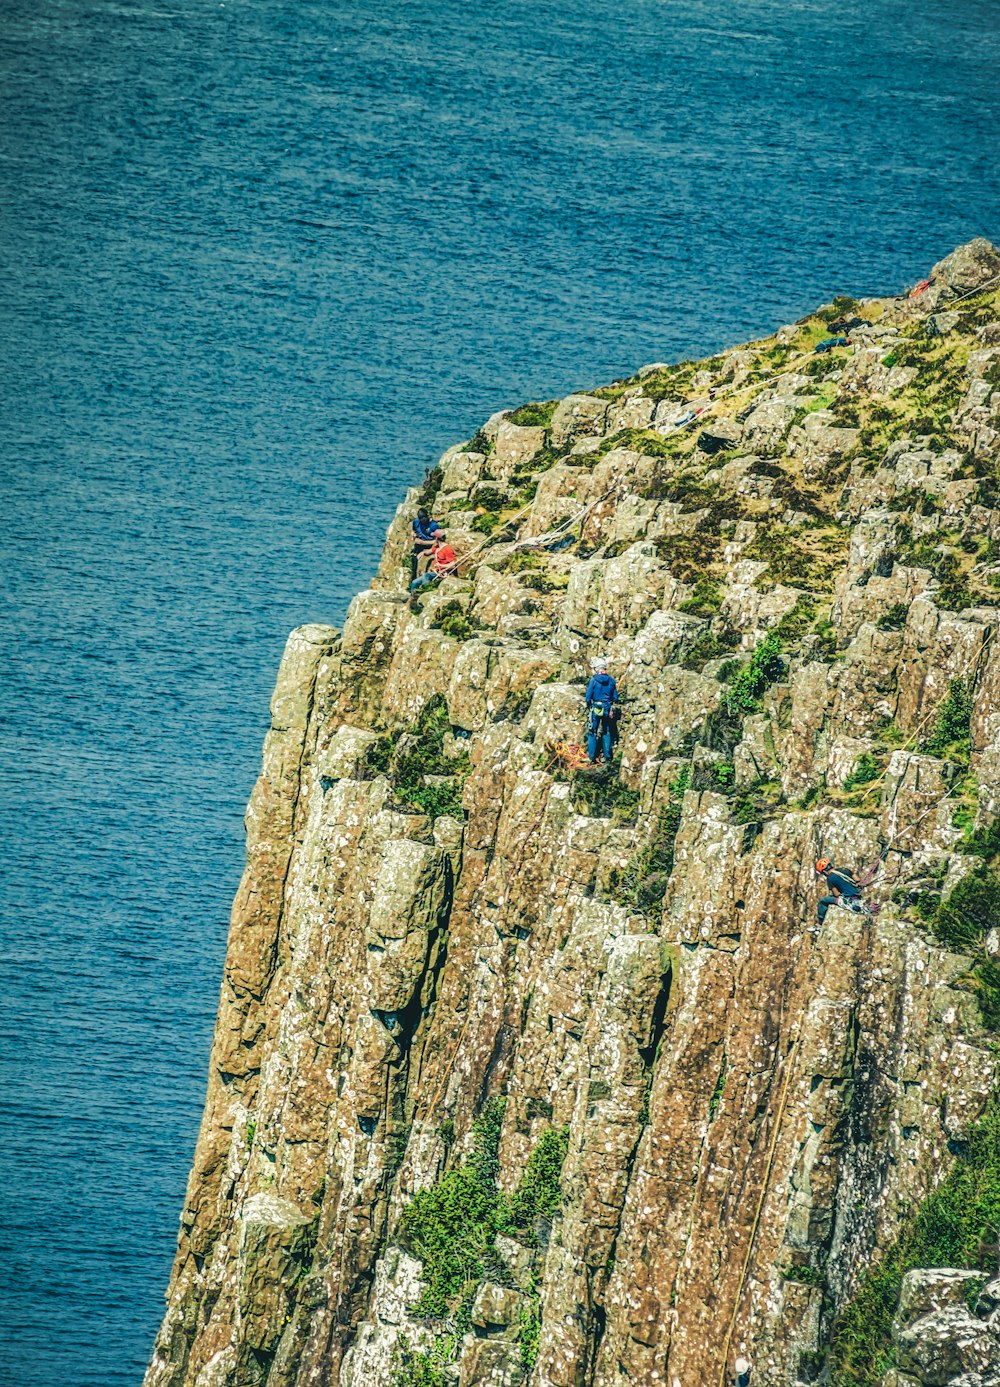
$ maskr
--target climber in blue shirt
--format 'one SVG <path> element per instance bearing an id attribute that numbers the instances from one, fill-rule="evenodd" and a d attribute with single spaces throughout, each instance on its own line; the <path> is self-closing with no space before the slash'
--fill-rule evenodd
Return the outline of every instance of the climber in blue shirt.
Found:
<path id="1" fill-rule="evenodd" d="M 843 906 L 856 912 L 860 911 L 862 906 L 862 892 L 847 869 L 836 870 L 830 860 L 822 857 L 816 860 L 816 870 L 824 879 L 832 894 L 822 897 L 818 903 L 818 919 L 821 924 L 830 906 Z"/>
<path id="2" fill-rule="evenodd" d="M 420 508 L 412 522 L 413 545 L 410 558 L 411 582 L 416 579 L 421 560 L 430 558 L 436 543 L 443 538 L 443 528 L 440 523 L 432 518 L 426 509 Z"/>
<path id="3" fill-rule="evenodd" d="M 606 662 L 600 662 L 587 687 L 585 697 L 589 718 L 587 742 L 589 758 L 592 764 L 597 762 L 598 744 L 600 739 L 605 761 L 610 763 L 614 736 L 614 707 L 621 702 L 615 680 L 608 674 Z"/>

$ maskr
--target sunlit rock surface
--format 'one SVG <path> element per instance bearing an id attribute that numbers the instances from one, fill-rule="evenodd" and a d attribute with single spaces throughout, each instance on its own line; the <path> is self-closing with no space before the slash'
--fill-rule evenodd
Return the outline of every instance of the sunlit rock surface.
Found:
<path id="1" fill-rule="evenodd" d="M 998 1065 L 967 952 L 943 946 L 914 905 L 957 884 L 975 863 L 957 850 L 969 828 L 989 826 L 1000 805 L 1000 549 L 1000 256 L 981 241 L 948 256 L 918 297 L 837 304 L 770 338 L 702 363 L 651 367 L 608 389 L 495 417 L 399 508 L 373 588 L 353 601 L 343 631 L 311 625 L 291 634 L 278 678 L 261 775 L 247 810 L 247 867 L 234 907 L 204 1116 L 181 1221 L 179 1248 L 146 1387 L 398 1387 L 418 1383 L 692 1387 L 725 1382 L 737 1354 L 750 1359 L 755 1386 L 819 1380 L 833 1318 L 950 1166 L 963 1134 L 994 1090 Z M 495 1236 L 446 1314 L 425 1314 L 426 1269 L 407 1242 L 405 1209 L 473 1152 L 475 1116 L 503 1097 L 494 1188 L 513 1200 L 546 1133 L 559 1134 L 558 1207 Z M 958 1271 L 909 1273 L 894 1328 L 893 1384 L 995 1383 L 996 1313 L 969 1310 Z M 573 777 L 560 750 L 583 741 L 583 691 L 595 657 L 605 657 L 629 700 L 615 773 Z M 429 502 L 464 561 L 457 576 L 409 603 L 409 521 L 419 500 Z M 869 916 L 835 908 L 817 925 L 817 855 L 860 870 L 885 853 Z M 948 744 L 940 725 L 958 680 L 972 704 L 969 744 Z M 815 354 L 840 319 L 855 320 L 851 346 Z M 741 676 L 770 636 L 771 665 L 753 688 Z"/>

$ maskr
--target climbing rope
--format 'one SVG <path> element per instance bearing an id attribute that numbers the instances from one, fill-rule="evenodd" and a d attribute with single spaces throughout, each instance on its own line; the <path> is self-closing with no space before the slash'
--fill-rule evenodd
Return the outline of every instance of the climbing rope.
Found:
<path id="1" fill-rule="evenodd" d="M 745 1289 L 748 1270 L 767 1194 L 791 1079 L 794 1069 L 801 1038 L 801 1025 L 786 1058 L 786 1072 L 783 1079 L 776 1119 L 767 1157 L 763 1180 L 753 1219 L 732 1312 L 723 1345 L 719 1383 L 719 1387 L 726 1387 L 729 1351 Z"/>

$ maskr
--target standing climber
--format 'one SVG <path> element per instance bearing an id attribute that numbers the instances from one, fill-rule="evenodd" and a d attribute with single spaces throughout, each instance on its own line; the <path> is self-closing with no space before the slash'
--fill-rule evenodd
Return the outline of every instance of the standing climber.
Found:
<path id="1" fill-rule="evenodd" d="M 411 583 L 417 576 L 421 560 L 429 558 L 435 546 L 443 537 L 443 528 L 439 522 L 433 519 L 425 508 L 420 508 L 412 522 L 413 543 L 410 560 L 410 575 Z"/>
<path id="2" fill-rule="evenodd" d="M 615 680 L 608 674 L 606 661 L 599 661 L 586 689 L 585 699 L 589 718 L 587 743 L 590 762 L 596 765 L 599 739 L 602 746 L 605 761 L 610 763 L 615 729 L 614 725 L 615 707 L 621 702 Z"/>
<path id="3" fill-rule="evenodd" d="M 861 890 L 855 881 L 851 872 L 846 869 L 835 869 L 829 859 L 821 857 L 815 863 L 816 870 L 824 879 L 832 894 L 822 897 L 818 903 L 818 920 L 822 923 L 830 906 L 843 906 L 857 913 L 862 910 Z"/>
<path id="4" fill-rule="evenodd" d="M 735 1361 L 734 1366 L 734 1383 L 735 1387 L 750 1387 L 750 1381 L 751 1365 L 748 1359 L 740 1355 Z"/>

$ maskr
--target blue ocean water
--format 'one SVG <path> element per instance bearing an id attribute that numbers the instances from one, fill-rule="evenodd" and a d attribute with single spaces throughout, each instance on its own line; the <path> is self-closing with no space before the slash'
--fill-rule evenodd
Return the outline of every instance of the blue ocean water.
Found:
<path id="1" fill-rule="evenodd" d="M 479 8 L 444 0 L 392 4 L 256 0 L 6 0 L 0 32 L 0 237 L 3 343 L 0 468 L 3 574 L 0 811 L 3 839 L 2 1181 L 0 1378 L 11 1387 L 116 1387 L 139 1382 L 159 1317 L 200 1109 L 230 903 L 242 865 L 242 811 L 256 771 L 273 677 L 287 629 L 304 621 L 339 621 L 351 594 L 366 583 L 397 498 L 447 444 L 469 435 L 493 409 L 602 382 L 651 360 L 705 353 L 773 328 L 835 293 L 899 289 L 972 234 L 1000 235 L 996 1 L 745 0 L 503 1 Z"/>

